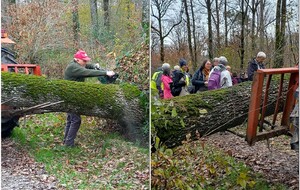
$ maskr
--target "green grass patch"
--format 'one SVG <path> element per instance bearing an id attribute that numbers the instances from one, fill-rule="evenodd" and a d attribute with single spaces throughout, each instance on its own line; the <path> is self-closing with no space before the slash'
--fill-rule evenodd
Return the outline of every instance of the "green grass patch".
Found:
<path id="1" fill-rule="evenodd" d="M 13 134 L 14 141 L 18 142 L 19 146 L 25 149 L 34 157 L 36 161 L 44 164 L 48 173 L 57 177 L 62 188 L 69 189 L 138 189 L 142 186 L 148 188 L 149 184 L 148 178 L 149 176 L 149 158 L 148 149 L 140 147 L 133 143 L 125 140 L 116 133 L 105 133 L 97 126 L 99 122 L 97 118 L 82 116 L 82 124 L 75 141 L 80 145 L 74 148 L 69 148 L 62 145 L 64 133 L 64 127 L 66 119 L 66 114 L 62 113 L 50 113 L 48 114 L 28 116 L 20 121 L 22 127 L 14 129 Z"/>

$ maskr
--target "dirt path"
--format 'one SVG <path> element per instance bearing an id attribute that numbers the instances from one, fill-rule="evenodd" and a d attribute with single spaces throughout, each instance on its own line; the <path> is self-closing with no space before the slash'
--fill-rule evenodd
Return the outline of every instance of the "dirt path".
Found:
<path id="1" fill-rule="evenodd" d="M 16 146 L 12 139 L 7 138 L 1 140 L 1 189 L 4 190 L 13 190 L 11 189 L 18 190 L 38 190 L 53 189 L 57 189 L 57 180 L 52 176 L 47 175 L 44 169 L 43 165 L 36 162 L 23 150 L 19 150 Z"/>
<path id="2" fill-rule="evenodd" d="M 220 133 L 214 134 L 207 138 L 207 142 L 214 146 L 218 147 L 224 151 L 238 160 L 243 162 L 250 166 L 254 171 L 262 174 L 269 182 L 274 183 L 280 183 L 285 184 L 292 189 L 299 189 L 299 153 L 294 151 L 290 149 L 290 143 L 289 145 L 290 138 L 285 136 L 277 137 L 269 140 L 269 147 L 267 141 L 261 141 L 250 147 L 247 143 L 244 138 L 239 137 L 228 132 L 222 135 Z"/>

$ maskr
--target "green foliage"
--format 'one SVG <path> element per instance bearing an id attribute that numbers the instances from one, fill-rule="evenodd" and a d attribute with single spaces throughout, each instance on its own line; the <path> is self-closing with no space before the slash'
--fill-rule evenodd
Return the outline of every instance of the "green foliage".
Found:
<path id="1" fill-rule="evenodd" d="M 50 175 L 54 175 L 59 181 L 59 188 L 68 189 L 135 189 L 149 185 L 148 176 L 148 149 L 142 148 L 124 140 L 118 133 L 107 133 L 102 130 L 99 130 L 100 120 L 93 117 L 82 117 L 82 124 L 76 140 L 80 145 L 74 148 L 67 148 L 62 145 L 63 134 L 66 115 L 62 113 L 51 113 L 49 114 L 26 116 L 26 126 L 23 118 L 20 123 L 22 127 L 18 128 L 13 132 L 14 140 L 18 142 L 21 148 L 26 149 L 30 154 L 34 156 L 35 160 L 44 164 L 47 171 Z"/>
<path id="2" fill-rule="evenodd" d="M 205 142 L 201 140 L 195 142 L 191 142 L 188 140 L 180 147 L 173 149 L 168 149 L 160 143 L 159 137 L 155 137 L 154 146 L 157 152 L 153 152 L 151 156 L 151 163 L 152 171 L 151 184 L 153 189 L 202 189 L 213 190 L 218 189 L 222 190 L 231 189 L 283 189 L 283 185 L 270 185 L 259 176 L 252 171 L 243 163 L 237 162 L 236 160 L 213 147 L 205 144 Z"/>

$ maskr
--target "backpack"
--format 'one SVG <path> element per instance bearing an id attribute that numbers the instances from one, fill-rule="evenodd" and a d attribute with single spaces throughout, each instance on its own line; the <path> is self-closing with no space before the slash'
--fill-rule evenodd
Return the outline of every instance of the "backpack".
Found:
<path id="1" fill-rule="evenodd" d="M 221 88 L 221 71 L 217 69 L 214 69 L 209 78 L 208 83 L 208 90 L 212 90 Z"/>
<path id="2" fill-rule="evenodd" d="M 179 95 L 181 91 L 183 86 L 185 86 L 184 75 L 182 72 L 178 71 L 174 71 L 173 74 L 172 78 L 173 82 L 170 84 L 171 94 L 174 96 L 179 96 Z"/>

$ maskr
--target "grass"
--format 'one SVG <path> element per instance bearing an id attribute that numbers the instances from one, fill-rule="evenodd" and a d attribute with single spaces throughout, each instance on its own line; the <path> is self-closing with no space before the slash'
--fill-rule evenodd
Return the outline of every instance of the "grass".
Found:
<path id="1" fill-rule="evenodd" d="M 80 145 L 74 148 L 69 148 L 62 146 L 62 144 L 66 114 L 62 113 L 49 113 L 48 114 L 28 116 L 26 119 L 19 120 L 22 127 L 14 129 L 13 136 L 14 140 L 23 148 L 27 149 L 30 155 L 34 157 L 36 161 L 44 164 L 47 171 L 50 175 L 54 175 L 59 181 L 61 188 L 68 189 L 142 189 L 148 189 L 149 183 L 148 179 L 149 175 L 149 159 L 148 148 L 143 148 L 125 140 L 119 135 L 115 133 L 106 133 L 99 129 L 98 122 L 96 118 L 82 116 L 82 124 L 75 141 Z"/>

